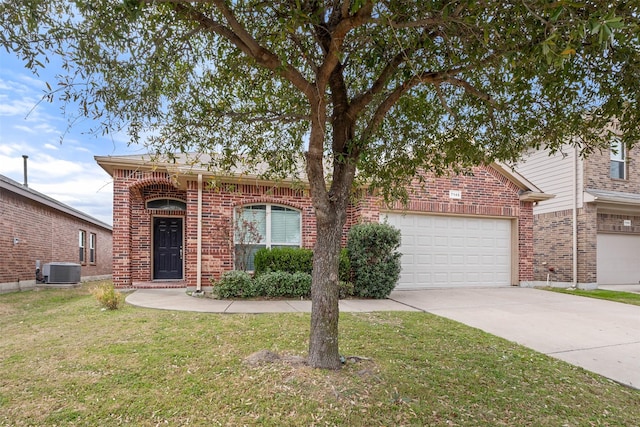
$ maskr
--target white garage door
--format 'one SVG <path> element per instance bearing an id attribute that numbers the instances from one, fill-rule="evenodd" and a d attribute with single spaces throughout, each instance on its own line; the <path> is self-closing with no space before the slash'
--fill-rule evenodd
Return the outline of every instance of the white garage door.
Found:
<path id="1" fill-rule="evenodd" d="M 640 281 L 640 236 L 635 235 L 601 234 L 597 234 L 597 280 L 599 285 L 618 284 L 638 284 Z"/>
<path id="2" fill-rule="evenodd" d="M 440 287 L 507 286 L 511 285 L 511 221 L 507 219 L 477 218 L 390 213 L 386 216 L 389 223 L 401 230 L 402 240 L 400 249 L 402 270 L 397 289 L 418 289 Z"/>

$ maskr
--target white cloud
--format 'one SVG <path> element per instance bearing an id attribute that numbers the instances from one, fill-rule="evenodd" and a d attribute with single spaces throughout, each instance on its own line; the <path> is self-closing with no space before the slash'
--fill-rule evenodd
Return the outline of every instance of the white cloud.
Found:
<path id="1" fill-rule="evenodd" d="M 94 162 L 73 161 L 54 157 L 45 153 L 39 152 L 33 147 L 20 147 L 24 150 L 17 151 L 15 146 L 5 145 L 0 145 L 0 173 L 21 183 L 23 182 L 23 162 L 22 153 L 29 155 L 27 165 L 29 187 L 37 191 L 75 208 L 108 224 L 112 224 L 112 207 L 113 191 L 111 178 Z"/>
<path id="2" fill-rule="evenodd" d="M 29 182 L 30 187 L 59 201 L 75 208 L 104 222 L 110 224 L 112 223 L 112 210 L 113 188 L 112 181 L 105 172 L 97 165 L 90 170 L 86 170 L 81 174 L 54 182 L 37 180 L 35 179 Z"/>
<path id="3" fill-rule="evenodd" d="M 8 157 L 13 154 L 16 153 L 17 149 L 21 147 L 14 144 L 0 144 L 0 156 Z M 0 157 L 0 162 L 2 162 L 2 157 Z"/>
<path id="4" fill-rule="evenodd" d="M 46 88 L 45 81 L 54 82 L 56 74 L 65 74 L 64 70 L 51 66 L 41 72 L 41 76 L 35 76 L 25 69 L 21 61 L 13 55 L 0 51 L 0 173 L 18 182 L 23 182 L 23 155 L 28 155 L 28 183 L 31 188 L 107 223 L 112 224 L 112 206 L 113 192 L 111 178 L 96 163 L 92 155 L 119 155 L 147 152 L 142 146 L 128 146 L 129 138 L 126 131 L 114 132 L 104 136 L 84 133 L 91 128 L 100 124 L 85 118 L 77 120 L 63 116 L 60 108 L 63 104 L 57 100 L 52 103 L 42 100 Z M 71 119 L 73 126 L 68 127 Z"/>

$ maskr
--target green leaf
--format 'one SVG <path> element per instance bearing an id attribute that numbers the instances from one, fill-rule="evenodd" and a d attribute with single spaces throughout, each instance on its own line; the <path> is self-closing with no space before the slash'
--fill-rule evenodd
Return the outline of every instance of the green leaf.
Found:
<path id="1" fill-rule="evenodd" d="M 559 6 L 559 7 L 555 9 L 550 17 L 550 21 L 552 22 L 556 22 L 564 10 L 564 8 L 563 6 Z"/>

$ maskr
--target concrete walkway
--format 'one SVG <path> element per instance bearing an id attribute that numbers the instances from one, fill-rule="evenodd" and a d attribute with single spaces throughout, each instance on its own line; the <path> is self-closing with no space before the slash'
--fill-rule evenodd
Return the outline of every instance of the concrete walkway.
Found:
<path id="1" fill-rule="evenodd" d="M 127 296 L 126 302 L 132 305 L 149 308 L 185 311 L 221 313 L 274 313 L 311 312 L 311 300 L 275 300 L 263 301 L 245 300 L 231 301 L 189 296 L 184 289 L 140 289 Z M 419 309 L 410 307 L 402 303 L 387 299 L 382 300 L 341 300 L 339 304 L 340 311 L 347 312 L 396 311 L 422 311 Z"/>
<path id="2" fill-rule="evenodd" d="M 393 291 L 388 300 L 340 300 L 340 310 L 346 312 L 393 311 L 419 311 L 433 313 L 474 327 L 599 374 L 626 385 L 640 389 L 640 306 L 636 306 L 528 288 L 507 287 L 497 288 L 438 289 L 419 291 Z M 187 296 L 184 289 L 142 289 L 130 294 L 126 299 L 128 303 L 148 308 L 223 313 L 311 312 L 311 301 L 224 301 Z"/>

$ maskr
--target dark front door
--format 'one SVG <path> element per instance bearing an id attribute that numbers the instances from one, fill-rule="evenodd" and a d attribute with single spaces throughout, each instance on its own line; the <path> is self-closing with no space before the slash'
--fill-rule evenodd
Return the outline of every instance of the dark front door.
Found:
<path id="1" fill-rule="evenodd" d="M 183 279 L 183 263 L 182 259 L 183 239 L 183 218 L 154 218 L 153 224 L 154 226 L 153 271 L 153 279 Z"/>

